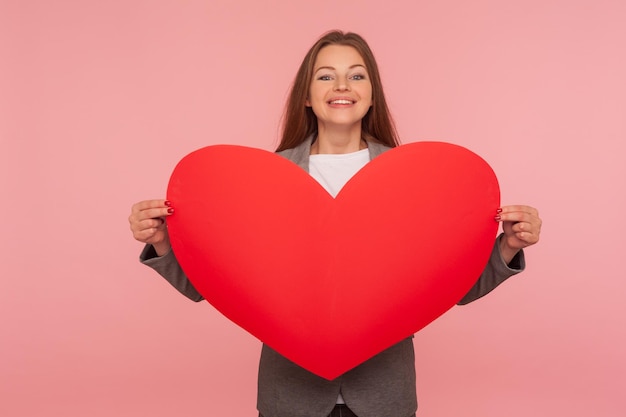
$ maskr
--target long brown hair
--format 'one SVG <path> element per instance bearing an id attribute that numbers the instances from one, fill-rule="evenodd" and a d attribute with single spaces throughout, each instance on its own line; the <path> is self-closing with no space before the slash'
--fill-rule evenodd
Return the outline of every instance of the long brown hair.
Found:
<path id="1" fill-rule="evenodd" d="M 313 74 L 313 68 L 319 52 L 322 48 L 331 45 L 351 46 L 357 50 L 365 62 L 372 85 L 372 105 L 362 120 L 362 137 L 366 140 L 375 141 L 391 147 L 399 146 L 399 138 L 385 99 L 377 63 L 371 50 L 365 40 L 359 34 L 335 30 L 324 34 L 311 48 L 306 55 L 298 70 L 287 101 L 283 117 L 282 136 L 277 151 L 293 148 L 305 141 L 311 135 L 317 133 L 317 119 L 311 108 L 306 106 L 306 102 Z"/>

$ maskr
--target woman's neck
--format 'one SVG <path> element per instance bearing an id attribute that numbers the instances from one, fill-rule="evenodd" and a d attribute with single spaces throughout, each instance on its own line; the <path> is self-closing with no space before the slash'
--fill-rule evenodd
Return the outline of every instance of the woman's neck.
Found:
<path id="1" fill-rule="evenodd" d="M 361 128 L 348 131 L 334 131 L 332 132 L 325 129 L 320 130 L 316 139 L 311 147 L 311 154 L 342 154 L 355 152 L 367 148 L 367 144 L 361 137 Z"/>

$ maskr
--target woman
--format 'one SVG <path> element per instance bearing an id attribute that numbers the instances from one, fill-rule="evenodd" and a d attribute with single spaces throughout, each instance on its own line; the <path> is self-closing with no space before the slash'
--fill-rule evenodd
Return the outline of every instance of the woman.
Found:
<path id="1" fill-rule="evenodd" d="M 308 52 L 298 71 L 286 108 L 281 142 L 276 152 L 305 169 L 334 197 L 347 181 L 370 160 L 399 143 L 396 131 L 386 103 L 376 62 L 367 44 L 359 35 L 332 31 L 320 38 Z M 411 337 L 391 347 L 332 381 L 328 381 L 309 372 L 288 360 L 267 346 L 263 346 L 259 370 L 257 407 L 263 417 L 305 417 L 348 416 L 371 417 L 389 416 L 406 417 L 414 416 L 417 408 L 413 343 Z M 503 223 L 503 233 L 497 238 L 488 265 L 473 287 L 458 304 L 465 304 L 483 296 L 509 277 L 522 271 L 525 265 L 522 249 L 538 241 L 541 225 L 536 209 L 526 206 L 504 206 L 495 215 L 495 220 Z M 129 220 L 135 239 L 147 244 L 139 259 L 156 270 L 181 292 L 192 300 L 199 301 L 203 299 L 186 277 L 170 248 L 165 219 L 175 211 L 166 200 L 149 200 L 134 204 Z"/>

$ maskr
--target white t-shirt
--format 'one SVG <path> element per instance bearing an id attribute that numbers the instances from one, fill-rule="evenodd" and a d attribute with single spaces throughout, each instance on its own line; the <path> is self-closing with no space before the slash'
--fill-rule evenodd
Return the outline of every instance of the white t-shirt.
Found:
<path id="1" fill-rule="evenodd" d="M 370 160 L 368 148 L 351 153 L 343 154 L 322 154 L 310 155 L 309 160 L 309 173 L 315 179 L 334 197 L 335 197 L 352 176 L 356 174 Z"/>

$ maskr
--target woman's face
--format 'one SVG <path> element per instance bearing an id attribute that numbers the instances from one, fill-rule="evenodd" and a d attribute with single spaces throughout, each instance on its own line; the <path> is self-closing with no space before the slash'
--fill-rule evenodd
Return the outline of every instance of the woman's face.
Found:
<path id="1" fill-rule="evenodd" d="M 356 49 L 350 46 L 338 45 L 330 45 L 321 49 L 318 54 L 313 69 L 313 74 L 306 105 L 311 108 L 317 117 L 319 124 L 323 124 L 325 128 L 339 127 L 343 128 L 360 127 L 361 121 L 372 104 L 372 86 L 369 78 L 369 74 L 363 59 Z"/>

